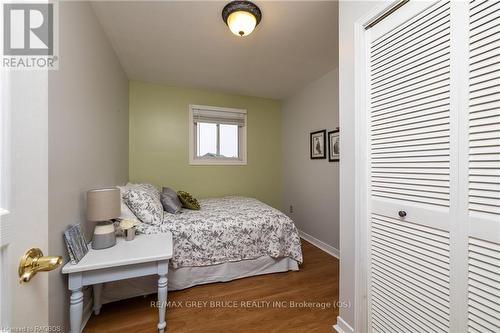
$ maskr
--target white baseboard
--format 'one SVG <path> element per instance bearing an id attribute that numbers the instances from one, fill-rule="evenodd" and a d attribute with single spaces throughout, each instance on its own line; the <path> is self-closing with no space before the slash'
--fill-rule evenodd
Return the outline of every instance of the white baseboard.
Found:
<path id="1" fill-rule="evenodd" d="M 339 333 L 354 333 L 354 329 L 348 324 L 339 316 L 337 316 L 337 324 L 332 327 Z"/>
<path id="2" fill-rule="evenodd" d="M 340 255 L 340 254 L 339 250 L 333 247 L 314 237 L 298 229 L 300 237 L 327 253 L 336 258 L 339 259 Z"/>

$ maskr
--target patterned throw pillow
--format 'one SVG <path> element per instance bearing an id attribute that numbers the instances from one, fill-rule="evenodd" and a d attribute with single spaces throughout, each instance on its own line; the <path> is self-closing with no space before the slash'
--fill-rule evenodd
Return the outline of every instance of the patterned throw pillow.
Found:
<path id="1" fill-rule="evenodd" d="M 160 199 L 159 191 L 153 186 L 149 184 L 141 184 L 129 190 L 123 195 L 124 201 L 131 210 L 142 222 L 150 224 L 161 224 L 163 217 L 163 208 Z"/>
<path id="2" fill-rule="evenodd" d="M 145 190 L 155 197 L 159 200 L 160 198 L 160 190 L 153 185 L 148 183 L 140 183 L 142 184 L 137 184 L 136 186 Z"/>
<path id="3" fill-rule="evenodd" d="M 198 201 L 198 200 L 191 196 L 192 195 L 187 192 L 183 191 L 178 191 L 177 193 L 179 198 L 183 205 L 183 207 L 188 209 L 195 210 L 200 210 L 200 205 Z"/>
<path id="4" fill-rule="evenodd" d="M 137 218 L 134 214 L 126 204 L 123 199 L 124 194 L 135 186 L 137 185 L 133 184 L 127 183 L 129 184 L 127 184 L 123 186 L 116 186 L 120 191 L 121 212 L 119 219 L 123 220 L 128 219 L 137 220 Z"/>

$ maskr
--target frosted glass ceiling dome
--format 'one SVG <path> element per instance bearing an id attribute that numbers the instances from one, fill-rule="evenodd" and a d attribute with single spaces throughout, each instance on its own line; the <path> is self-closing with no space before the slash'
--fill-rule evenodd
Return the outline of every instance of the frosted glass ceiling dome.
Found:
<path id="1" fill-rule="evenodd" d="M 262 14 L 260 10 L 255 4 L 250 1 L 232 1 L 225 6 L 222 12 L 222 16 L 225 23 L 226 23 L 233 34 L 243 37 L 243 36 L 247 36 L 252 33 L 256 26 L 261 22 Z"/>

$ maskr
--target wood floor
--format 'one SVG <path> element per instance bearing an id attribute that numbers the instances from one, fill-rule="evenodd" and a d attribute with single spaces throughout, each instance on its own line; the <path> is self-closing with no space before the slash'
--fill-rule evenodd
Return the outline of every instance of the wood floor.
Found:
<path id="1" fill-rule="evenodd" d="M 335 322 L 339 310 L 335 305 L 338 301 L 338 283 L 339 261 L 307 242 L 302 241 L 304 263 L 297 272 L 278 273 L 246 278 L 229 282 L 203 285 L 168 293 L 170 306 L 167 310 L 167 332 L 184 333 L 192 332 L 201 333 L 209 332 L 240 333 L 306 332 L 310 333 L 335 332 L 332 326 Z M 158 319 L 157 310 L 149 305 L 156 300 L 156 296 L 152 295 L 103 305 L 100 316 L 92 316 L 83 333 L 146 332 L 157 332 L 156 327 Z M 207 302 L 207 307 L 193 308 L 196 301 Z M 225 308 L 215 306 L 217 301 L 224 302 Z M 321 303 L 330 303 L 323 308 L 313 308 Z M 305 308 L 293 307 L 306 304 L 303 302 L 310 302 Z M 280 308 L 276 304 L 282 304 L 288 306 Z M 233 308 L 228 306 L 238 304 Z"/>

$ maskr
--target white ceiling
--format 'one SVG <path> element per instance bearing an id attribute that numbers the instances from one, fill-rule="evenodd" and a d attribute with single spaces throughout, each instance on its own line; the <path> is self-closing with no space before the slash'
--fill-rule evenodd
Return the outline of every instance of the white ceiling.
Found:
<path id="1" fill-rule="evenodd" d="M 205 88 L 247 95 L 280 99 L 289 96 L 308 83 L 337 67 L 338 51 L 338 5 L 336 1 L 256 1 L 262 12 L 262 21 L 252 34 L 244 38 L 233 35 L 222 20 L 221 11 L 227 2 L 209 1 L 187 2 L 183 1 L 129 2 L 112 2 L 94 2 L 93 7 L 121 62 L 130 79 L 187 87 Z"/>

